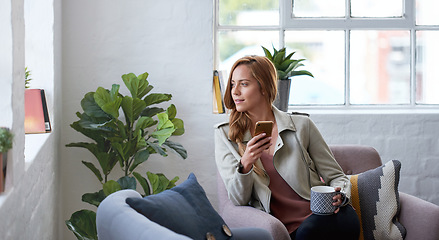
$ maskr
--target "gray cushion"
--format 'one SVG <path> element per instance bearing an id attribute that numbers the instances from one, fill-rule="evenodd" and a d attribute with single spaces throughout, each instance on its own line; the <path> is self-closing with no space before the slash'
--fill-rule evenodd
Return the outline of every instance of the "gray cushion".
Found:
<path id="1" fill-rule="evenodd" d="M 177 233 L 196 239 L 206 239 L 207 234 L 212 234 L 217 239 L 234 239 L 227 235 L 231 233 L 221 216 L 216 212 L 207 198 L 206 194 L 193 173 L 191 173 L 187 180 L 175 187 L 155 195 L 146 196 L 145 198 L 127 198 L 126 202 L 134 209 L 145 216 L 149 219 Z"/>

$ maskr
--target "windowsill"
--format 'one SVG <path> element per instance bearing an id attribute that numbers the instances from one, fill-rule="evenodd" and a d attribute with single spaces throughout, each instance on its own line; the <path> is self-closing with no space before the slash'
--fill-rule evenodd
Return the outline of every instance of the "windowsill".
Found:
<path id="1" fill-rule="evenodd" d="M 25 134 L 25 148 L 24 152 L 25 156 L 25 171 L 27 171 L 30 166 L 31 166 L 38 154 L 45 145 L 51 134 L 52 133 L 42 133 L 40 134 Z M 1 193 L 0 194 L 0 209 L 3 205 L 3 204 L 8 198 L 14 190 L 12 185 L 11 188 Z"/>
<path id="2" fill-rule="evenodd" d="M 11 191 L 7 190 L 9 191 L 7 191 L 0 193 L 0 209 L 3 205 L 3 204 L 6 200 L 10 194 Z"/>
<path id="3" fill-rule="evenodd" d="M 399 106 L 369 105 L 364 105 L 346 106 L 342 105 L 336 106 L 306 106 L 302 105 L 298 106 L 293 105 L 288 107 L 288 112 L 304 112 L 310 114 L 439 114 L 439 106 L 420 106 L 422 105 L 414 106 Z"/>
<path id="4" fill-rule="evenodd" d="M 27 172 L 27 170 L 34 160 L 40 151 L 47 141 L 51 133 L 42 133 L 38 134 L 25 134 L 25 148 L 24 152 L 25 156 L 25 169 Z"/>

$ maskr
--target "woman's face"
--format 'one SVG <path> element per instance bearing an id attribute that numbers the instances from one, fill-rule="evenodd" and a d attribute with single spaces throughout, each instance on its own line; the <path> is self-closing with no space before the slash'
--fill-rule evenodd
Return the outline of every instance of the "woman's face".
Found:
<path id="1" fill-rule="evenodd" d="M 261 91 L 261 88 L 258 82 L 252 75 L 250 70 L 247 65 L 241 63 L 233 72 L 231 82 L 231 94 L 235 104 L 237 112 L 252 112 L 260 108 L 266 104 L 266 100 L 264 96 Z"/>

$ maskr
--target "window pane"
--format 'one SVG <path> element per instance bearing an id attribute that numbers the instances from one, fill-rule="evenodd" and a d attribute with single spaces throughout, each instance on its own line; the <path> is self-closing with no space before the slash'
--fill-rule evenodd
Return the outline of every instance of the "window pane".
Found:
<path id="1" fill-rule="evenodd" d="M 403 13 L 403 0 L 351 0 L 351 11 L 352 17 L 402 17 Z"/>
<path id="2" fill-rule="evenodd" d="M 222 25 L 255 26 L 279 25 L 279 0 L 219 0 L 219 24 Z"/>
<path id="3" fill-rule="evenodd" d="M 437 12 L 439 8 L 439 1 L 435 0 L 417 0 L 416 3 L 417 15 L 416 13 L 417 19 L 417 24 L 420 25 L 439 25 L 439 17 L 437 17 Z"/>
<path id="4" fill-rule="evenodd" d="M 345 0 L 330 0 L 332 1 L 324 0 L 293 0 L 293 12 L 295 17 L 345 17 Z"/>
<path id="5" fill-rule="evenodd" d="M 417 46 L 416 71 L 416 94 L 417 102 L 423 104 L 439 104 L 439 96 L 438 92 L 439 88 L 439 70 L 438 66 L 439 58 L 439 45 L 436 43 L 439 42 L 439 31 L 417 31 Z"/>
<path id="6" fill-rule="evenodd" d="M 261 46 L 269 48 L 273 45 L 277 48 L 279 40 L 279 31 L 220 31 L 218 34 L 218 39 L 220 58 L 219 70 L 225 70 L 229 71 L 235 61 L 241 57 L 248 55 L 259 55 L 264 56 L 264 52 Z"/>
<path id="7" fill-rule="evenodd" d="M 352 31 L 350 51 L 351 55 L 350 76 L 350 96 L 352 104 L 406 104 L 410 103 L 410 38 L 409 31 Z"/>
<path id="8" fill-rule="evenodd" d="M 344 58 L 345 54 L 344 43 L 344 31 L 285 31 L 285 42 L 288 53 L 296 51 L 292 58 L 297 59 L 306 58 L 306 60 L 302 62 L 305 66 L 299 68 L 296 70 L 309 70 L 314 76 L 314 78 L 307 76 L 296 76 L 292 78 L 291 85 L 289 104 L 344 104 Z"/>

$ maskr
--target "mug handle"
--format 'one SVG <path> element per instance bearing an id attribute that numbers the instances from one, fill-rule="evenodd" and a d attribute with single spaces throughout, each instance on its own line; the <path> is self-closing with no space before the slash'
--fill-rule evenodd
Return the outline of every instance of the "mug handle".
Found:
<path id="1" fill-rule="evenodd" d="M 342 196 L 342 203 L 338 206 L 341 207 L 342 207 L 346 205 L 349 201 L 349 199 L 347 198 L 345 193 L 340 191 L 338 191 L 336 192 Z"/>

